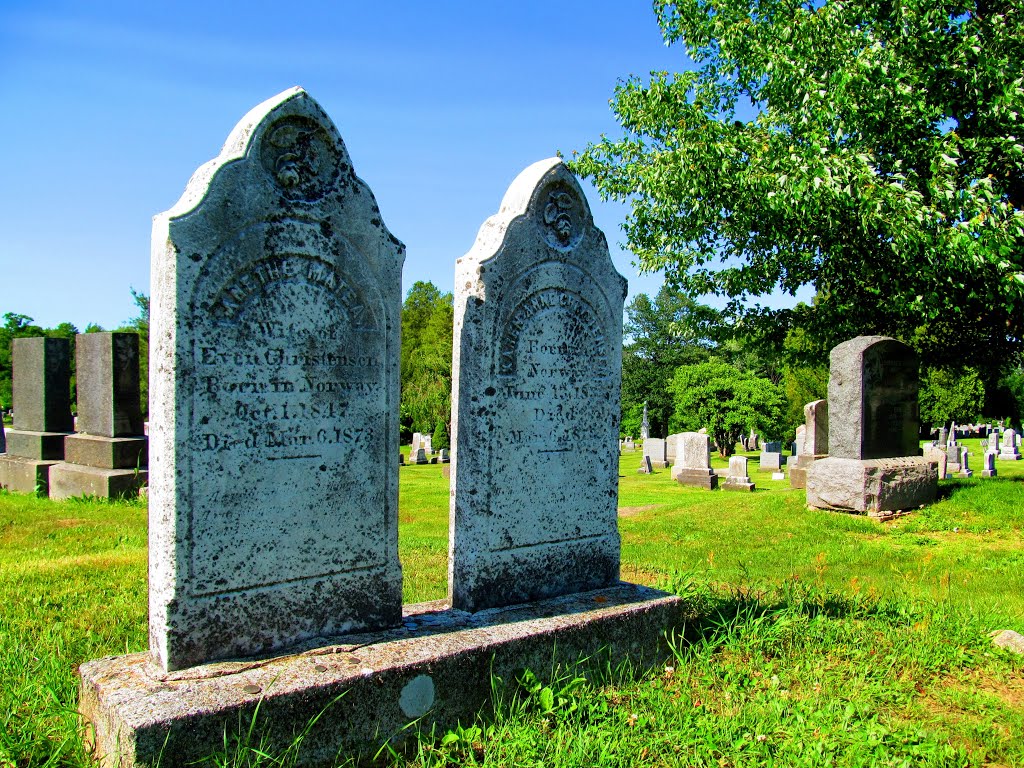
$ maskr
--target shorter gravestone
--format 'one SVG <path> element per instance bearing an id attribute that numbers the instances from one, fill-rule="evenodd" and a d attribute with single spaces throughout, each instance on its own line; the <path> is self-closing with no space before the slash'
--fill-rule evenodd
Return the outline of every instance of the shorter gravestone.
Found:
<path id="1" fill-rule="evenodd" d="M 728 476 L 722 486 L 722 490 L 751 492 L 755 490 L 755 486 L 748 474 L 748 460 L 746 456 L 733 456 L 729 460 Z"/>
<path id="2" fill-rule="evenodd" d="M 1003 433 L 1002 442 L 1000 447 L 999 460 L 1008 461 L 1014 461 L 1022 459 L 1018 444 L 1018 437 L 1016 431 L 1012 429 L 1006 429 Z"/>
<path id="3" fill-rule="evenodd" d="M 747 443 L 747 450 L 754 451 L 759 449 L 758 435 L 753 431 L 751 431 Z"/>
<path id="4" fill-rule="evenodd" d="M 638 473 L 645 474 L 652 474 L 653 471 L 651 459 L 649 455 L 643 455 L 641 464 L 637 471 Z"/>
<path id="5" fill-rule="evenodd" d="M 139 336 L 135 333 L 92 333 L 78 335 L 76 339 L 76 371 L 79 417 L 77 421 L 78 433 L 65 439 L 65 461 L 52 467 L 50 473 L 50 497 L 58 499 L 81 496 L 93 496 L 101 498 L 128 498 L 136 495 L 147 479 L 148 440 L 144 435 L 140 405 L 139 364 Z"/>
<path id="6" fill-rule="evenodd" d="M 664 439 L 654 438 L 647 438 L 643 444 L 643 455 L 649 457 L 651 462 L 652 467 L 661 469 L 665 468 L 669 465 L 666 442 Z"/>
<path id="7" fill-rule="evenodd" d="M 710 490 L 716 489 L 718 485 L 718 477 L 710 467 L 710 439 L 707 435 L 694 432 L 679 433 L 677 443 L 679 451 L 677 461 L 672 470 L 672 478 L 682 485 L 688 485 L 700 487 Z"/>
<path id="8" fill-rule="evenodd" d="M 682 434 L 683 433 L 677 433 L 675 434 L 671 434 L 665 439 L 666 459 L 668 465 L 674 465 L 678 462 L 679 456 L 679 440 Z"/>
<path id="9" fill-rule="evenodd" d="M 970 469 L 968 459 L 969 454 L 965 447 L 960 456 L 960 464 L 957 473 L 958 477 L 968 478 L 973 475 L 973 471 Z"/>
<path id="10" fill-rule="evenodd" d="M 937 476 L 940 479 L 948 479 L 950 476 L 948 470 L 948 457 L 946 452 L 943 448 L 936 446 L 926 446 L 923 451 L 923 457 L 928 461 L 936 464 Z"/>
<path id="11" fill-rule="evenodd" d="M 798 440 L 798 453 L 795 461 L 789 465 L 790 481 L 791 488 L 798 489 L 805 489 L 808 468 L 817 460 L 825 458 L 828 453 L 828 404 L 826 400 L 817 400 L 806 404 L 804 408 L 805 422 L 802 426 L 804 430 L 802 442 Z"/>
<path id="12" fill-rule="evenodd" d="M 781 449 L 782 445 L 780 441 L 765 441 L 763 450 L 760 455 L 758 468 L 760 472 L 771 472 L 775 473 L 780 472 L 785 461 L 782 454 Z"/>
<path id="13" fill-rule="evenodd" d="M 623 449 L 631 451 L 635 450 L 635 442 L 631 436 L 624 439 L 621 444 Z"/>
<path id="14" fill-rule="evenodd" d="M 984 464 L 981 474 L 982 477 L 993 477 L 997 476 L 997 471 L 995 466 L 996 452 L 988 449 L 984 454 L 983 458 Z"/>
<path id="15" fill-rule="evenodd" d="M 414 463 L 418 465 L 423 464 L 429 464 L 430 462 L 425 449 L 421 447 L 416 449 L 414 456 Z"/>
<path id="16" fill-rule="evenodd" d="M 6 454 L 0 456 L 0 487 L 13 491 L 48 495 L 50 469 L 64 458 L 64 439 L 75 429 L 70 407 L 70 344 L 67 339 L 35 337 L 13 339 L 12 355 L 14 427 L 6 432 Z"/>
<path id="17" fill-rule="evenodd" d="M 989 451 L 999 452 L 999 436 L 998 431 L 994 429 L 988 433 L 987 440 L 987 446 Z"/>
<path id="18" fill-rule="evenodd" d="M 942 426 L 939 430 L 937 444 L 942 447 L 946 447 L 948 440 L 948 431 L 946 427 Z"/>
<path id="19" fill-rule="evenodd" d="M 439 462 L 443 464 L 447 464 L 451 462 L 450 454 L 448 449 L 440 449 L 438 458 Z"/>
<path id="20" fill-rule="evenodd" d="M 935 464 L 918 454 L 918 358 L 910 347 L 892 338 L 880 336 L 862 336 L 840 344 L 830 353 L 829 406 L 829 457 L 812 463 L 807 475 L 807 504 L 812 507 L 865 513 L 885 519 L 898 511 L 916 508 L 936 499 L 938 472 Z"/>

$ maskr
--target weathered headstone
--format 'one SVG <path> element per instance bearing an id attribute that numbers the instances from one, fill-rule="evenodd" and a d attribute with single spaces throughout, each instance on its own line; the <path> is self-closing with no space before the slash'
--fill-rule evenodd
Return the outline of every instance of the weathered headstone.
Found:
<path id="1" fill-rule="evenodd" d="M 968 460 L 969 452 L 964 448 L 960 455 L 960 462 L 959 469 L 957 473 L 958 477 L 968 478 L 973 475 L 973 471 L 970 469 Z"/>
<path id="2" fill-rule="evenodd" d="M 75 427 L 70 408 L 70 344 L 67 339 L 59 338 L 15 338 L 12 342 L 12 397 L 14 409 L 13 428 L 6 431 L 6 454 L 0 456 L 0 486 L 16 492 L 47 494 L 50 469 L 64 458 L 64 439 Z"/>
<path id="3" fill-rule="evenodd" d="M 643 455 L 640 467 L 638 468 L 637 472 L 643 474 L 651 474 L 653 470 L 651 459 L 649 455 Z"/>
<path id="4" fill-rule="evenodd" d="M 656 468 L 666 468 L 669 464 L 667 451 L 666 440 L 659 438 L 647 438 L 643 444 L 643 455 L 650 457 L 652 466 Z"/>
<path id="5" fill-rule="evenodd" d="M 670 434 L 665 440 L 666 458 L 668 465 L 674 465 L 678 463 L 679 447 L 679 443 L 682 433 L 678 433 L 674 434 Z"/>
<path id="6" fill-rule="evenodd" d="M 948 470 L 948 456 L 946 451 L 942 448 L 938 446 L 929 446 L 924 448 L 923 453 L 923 457 L 929 461 L 935 463 L 937 470 L 937 477 L 940 479 L 948 479 L 950 476 Z"/>
<path id="7" fill-rule="evenodd" d="M 988 450 L 998 452 L 999 448 L 999 435 L 997 430 L 991 430 L 987 436 L 987 446 Z"/>
<path id="8" fill-rule="evenodd" d="M 421 447 L 415 450 L 414 454 L 411 458 L 413 459 L 412 463 L 419 465 L 430 463 L 425 449 Z"/>
<path id="9" fill-rule="evenodd" d="M 759 439 L 757 434 L 752 429 L 748 438 L 747 444 L 748 446 L 747 450 L 753 451 L 759 449 Z"/>
<path id="10" fill-rule="evenodd" d="M 1007 429 L 1003 432 L 1002 441 L 1000 447 L 999 460 L 1007 460 L 1014 461 L 1022 459 L 1018 444 L 1018 437 L 1016 431 L 1012 429 Z M 17 419 L 17 411 L 14 419 Z"/>
<path id="11" fill-rule="evenodd" d="M 147 480 L 148 440 L 144 434 L 140 402 L 139 336 L 135 333 L 104 333 L 78 334 L 76 341 L 76 385 L 78 409 L 77 433 L 65 439 L 65 461 L 55 465 L 50 469 L 50 496 L 57 499 L 79 496 L 93 496 L 103 498 L 121 498 L 135 496 Z"/>
<path id="12" fill-rule="evenodd" d="M 984 465 L 980 475 L 983 477 L 993 477 L 997 476 L 997 471 L 995 466 L 996 452 L 990 449 L 985 452 L 983 456 Z"/>
<path id="13" fill-rule="evenodd" d="M 727 477 L 725 481 L 722 485 L 723 490 L 751 492 L 755 490 L 755 485 L 749 476 L 748 471 L 748 457 L 735 455 L 730 457 Z"/>
<path id="14" fill-rule="evenodd" d="M 448 464 L 451 460 L 450 453 L 448 449 L 440 449 L 438 458 L 440 463 L 444 464 Z"/>
<path id="15" fill-rule="evenodd" d="M 150 488 L 150 649 L 163 667 L 174 670 L 218 659 L 270 652 L 310 638 L 400 624 L 402 583 L 397 546 L 397 476 L 399 321 L 404 247 L 386 229 L 369 187 L 355 175 L 346 147 L 329 117 L 305 91 L 295 87 L 255 107 L 233 130 L 219 156 L 195 172 L 178 204 L 153 219 Z"/>
<path id="16" fill-rule="evenodd" d="M 828 405 L 827 400 L 817 400 L 806 404 L 804 408 L 805 422 L 803 426 L 804 430 L 804 438 L 801 444 L 798 440 L 798 454 L 796 459 L 789 468 L 791 489 L 806 489 L 807 470 L 814 461 L 824 458 L 828 452 Z"/>
<path id="17" fill-rule="evenodd" d="M 588 204 L 576 180 L 560 160 L 553 158 L 530 165 L 510 186 L 497 213 L 483 224 L 472 250 L 457 262 L 453 370 L 453 455 L 449 587 L 453 607 L 472 611 L 606 586 L 618 581 L 620 548 L 617 520 L 618 456 L 622 312 L 627 283 L 613 267 L 604 235 L 594 225 Z"/>
<path id="18" fill-rule="evenodd" d="M 672 478 L 682 485 L 688 485 L 700 487 L 710 490 L 716 489 L 718 485 L 718 477 L 710 467 L 710 439 L 708 435 L 695 432 L 684 432 L 677 436 L 678 453 L 677 460 L 672 469 Z"/>
<path id="19" fill-rule="evenodd" d="M 762 449 L 759 459 L 758 471 L 763 472 L 771 472 L 775 473 L 780 471 L 785 461 L 781 451 L 782 446 L 781 441 L 764 441 Z"/>
<path id="20" fill-rule="evenodd" d="M 828 393 L 829 457 L 812 463 L 807 475 L 807 502 L 810 506 L 868 513 L 872 514 L 914 508 L 934 500 L 937 493 L 937 466 L 918 454 L 918 363 L 916 355 L 910 347 L 890 337 L 864 336 L 845 342 L 832 349 Z"/>
<path id="21" fill-rule="evenodd" d="M 944 426 L 940 427 L 937 441 L 938 445 L 944 447 L 948 444 L 949 434 L 947 428 Z"/>

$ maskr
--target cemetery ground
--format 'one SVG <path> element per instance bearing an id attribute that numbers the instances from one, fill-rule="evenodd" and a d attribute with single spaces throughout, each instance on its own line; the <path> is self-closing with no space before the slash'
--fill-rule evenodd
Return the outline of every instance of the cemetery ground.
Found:
<path id="1" fill-rule="evenodd" d="M 597 660 L 557 672 L 549 685 L 529 677 L 495 682 L 494 711 L 454 732 L 421 738 L 405 755 L 381 754 L 380 763 L 400 765 L 767 765 L 1024 766 L 1024 658 L 992 646 L 989 631 L 1024 628 L 1024 466 L 1024 462 L 998 462 L 999 477 L 942 480 L 938 504 L 886 524 L 851 515 L 806 510 L 803 493 L 756 471 L 757 453 L 749 453 L 755 494 L 712 492 L 675 485 L 668 470 L 638 476 L 640 454 L 627 452 L 621 458 L 619 503 L 623 578 L 672 590 L 687 598 L 690 619 L 674 642 L 675 658 L 658 670 L 609 669 Z M 141 651 L 147 647 L 145 502 L 52 501 L 4 493 L 0 495 L 0 768 L 88 765 L 76 719 L 78 663 L 101 656 Z M 449 488 L 439 465 L 411 465 L 400 469 L 400 548 L 407 604 L 445 596 Z M 230 744 L 210 765 L 287 765 L 289 756 L 267 757 L 259 749 L 258 718 L 249 745 Z"/>

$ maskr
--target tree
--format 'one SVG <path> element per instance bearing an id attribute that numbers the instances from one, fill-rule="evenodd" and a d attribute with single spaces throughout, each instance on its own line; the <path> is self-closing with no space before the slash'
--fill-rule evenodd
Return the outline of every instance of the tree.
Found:
<path id="1" fill-rule="evenodd" d="M 653 299 L 644 294 L 637 295 L 626 308 L 622 379 L 622 430 L 638 437 L 644 402 L 648 405 L 651 436 L 665 436 L 674 406 L 668 386 L 676 369 L 681 365 L 695 363 L 705 359 L 714 348 L 721 323 L 719 312 L 663 285 Z"/>
<path id="2" fill-rule="evenodd" d="M 970 363 L 983 369 L 1003 367 L 1024 345 L 1024 145 L 1020 128 L 1024 107 L 1024 10 L 1018 0 L 824 0 L 655 0 L 655 12 L 666 43 L 683 45 L 698 67 L 680 74 L 652 73 L 648 83 L 635 76 L 616 86 L 613 108 L 626 136 L 592 143 L 571 165 L 578 174 L 592 179 L 603 197 L 632 203 L 625 227 L 628 243 L 645 270 L 665 269 L 668 280 L 693 295 L 716 294 L 730 297 L 730 307 L 751 326 L 802 327 L 823 349 L 862 333 L 882 333 L 909 340 L 920 327 L 941 321 L 958 330 L 939 344 L 918 347 L 926 366 Z M 808 284 L 818 292 L 813 311 L 770 310 L 752 301 L 777 289 L 791 293 Z"/>
<path id="3" fill-rule="evenodd" d="M 441 424 L 445 435 L 449 435 L 451 426 L 451 396 L 453 325 L 453 298 L 451 293 L 442 293 L 430 282 L 417 281 L 409 290 L 402 311 L 401 374 L 401 412 L 403 424 L 411 430 L 438 435 L 437 428 Z"/>
<path id="4" fill-rule="evenodd" d="M 150 297 L 130 287 L 130 292 L 138 310 L 138 315 L 122 324 L 117 331 L 137 332 L 139 337 L 140 408 L 144 418 L 148 416 L 149 375 L 148 377 L 149 363 Z"/>
<path id="5" fill-rule="evenodd" d="M 939 425 L 948 424 L 952 421 L 959 423 L 973 422 L 982 414 L 985 398 L 985 389 L 977 371 L 969 368 L 959 370 L 947 369 L 930 369 L 925 371 L 920 383 L 919 398 L 919 411 L 922 424 L 929 425 Z"/>
<path id="6" fill-rule="evenodd" d="M 778 436 L 783 427 L 785 415 L 785 399 L 779 388 L 770 381 L 739 370 L 721 360 L 712 360 L 707 362 L 678 368 L 669 387 L 674 399 L 675 411 L 670 425 L 673 431 L 696 431 L 705 427 L 723 457 L 733 454 L 737 440 L 750 428 L 764 435 Z"/>

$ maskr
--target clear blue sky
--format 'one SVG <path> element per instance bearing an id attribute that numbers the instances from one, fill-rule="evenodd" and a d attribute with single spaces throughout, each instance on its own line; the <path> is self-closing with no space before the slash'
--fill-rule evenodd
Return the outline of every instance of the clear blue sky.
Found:
<path id="1" fill-rule="evenodd" d="M 423 279 L 451 291 L 454 260 L 470 249 L 481 222 L 495 212 L 508 185 L 523 167 L 560 151 L 567 156 L 604 133 L 619 133 L 607 103 L 618 77 L 689 66 L 683 50 L 665 48 L 647 0 L 521 0 L 514 3 L 421 1 L 329 2 L 68 2 L 0 0 L 0 143 L 6 150 L 0 173 L 0 312 L 19 312 L 48 327 L 67 320 L 82 328 L 91 321 L 110 329 L 136 314 L 129 287 L 149 293 L 150 218 L 174 204 L 195 168 L 216 155 L 232 127 L 252 106 L 291 86 L 300 85 L 322 104 L 340 129 L 358 173 L 374 190 L 388 228 L 407 245 L 404 287 Z M 623 207 L 602 203 L 585 183 L 598 225 L 606 231 L 617 267 L 630 280 L 630 294 L 656 292 L 658 276 L 638 276 L 630 254 L 621 251 Z"/>

